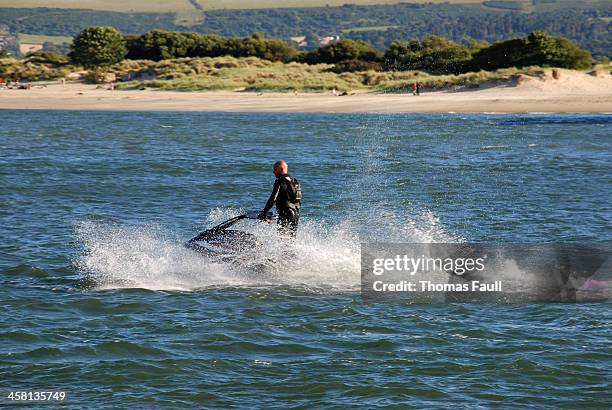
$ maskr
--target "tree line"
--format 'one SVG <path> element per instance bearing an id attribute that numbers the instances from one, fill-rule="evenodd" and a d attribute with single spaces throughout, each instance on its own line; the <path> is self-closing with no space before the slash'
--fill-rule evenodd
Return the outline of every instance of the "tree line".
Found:
<path id="1" fill-rule="evenodd" d="M 12 32 L 19 33 L 74 36 L 84 29 L 93 25 L 114 26 L 123 32 L 140 34 L 155 29 L 162 29 L 170 31 L 192 31 L 204 34 L 216 34 L 228 37 L 246 37 L 255 32 L 261 32 L 268 36 L 287 40 L 292 36 L 306 35 L 311 38 L 329 35 L 339 35 L 344 38 L 366 41 L 381 51 L 389 47 L 395 40 L 408 41 L 430 34 L 446 37 L 459 43 L 466 45 L 472 40 L 493 42 L 501 39 L 525 36 L 534 31 L 545 31 L 557 36 L 567 37 L 589 51 L 596 57 L 612 57 L 612 19 L 612 2 L 552 2 L 533 1 L 535 11 L 530 13 L 486 7 L 480 4 L 416 4 L 404 3 L 384 5 L 271 9 L 193 11 L 203 14 L 203 22 L 183 27 L 173 13 L 125 13 L 104 11 L 69 9 L 20 9 L 0 8 L 0 20 L 9 26 Z"/>
<path id="2" fill-rule="evenodd" d="M 569 7 L 563 8 L 557 3 L 554 8 L 536 5 L 536 11 L 529 13 L 519 11 L 494 9 L 478 4 L 426 4 L 403 3 L 382 5 L 329 7 L 285 9 L 217 10 L 206 12 L 206 20 L 190 29 L 204 33 L 212 32 L 228 36 L 246 36 L 254 32 L 262 32 L 267 35 L 282 38 L 298 35 L 312 34 L 320 36 L 335 34 L 355 40 L 363 40 L 384 51 L 395 40 L 409 41 L 414 38 L 421 38 L 430 34 L 446 37 L 454 41 L 465 44 L 472 40 L 492 42 L 508 38 L 525 36 L 534 31 L 545 31 L 557 36 L 567 37 L 598 57 L 612 57 L 612 20 L 612 2 L 604 2 L 590 6 L 576 2 L 565 2 Z"/>
<path id="3" fill-rule="evenodd" d="M 310 64 L 333 64 L 330 70 L 337 72 L 375 70 L 419 70 L 439 74 L 457 73 L 513 67 L 522 67 L 535 65 L 579 69 L 591 67 L 592 61 L 590 53 L 581 49 L 566 38 L 552 36 L 544 32 L 534 32 L 525 37 L 501 41 L 491 44 L 484 42 L 472 42 L 468 47 L 440 36 L 431 36 L 406 42 L 394 41 L 383 53 L 365 41 L 344 39 L 308 52 L 300 52 L 280 39 L 266 38 L 261 32 L 242 38 L 228 38 L 217 35 L 212 35 L 154 30 L 138 36 L 122 34 L 114 27 L 92 27 L 82 31 L 74 39 L 69 56 L 73 63 L 90 68 L 109 66 L 125 59 L 144 59 L 158 61 L 168 59 L 188 57 L 217 57 L 221 56 L 252 57 L 287 63 L 295 61 Z"/>

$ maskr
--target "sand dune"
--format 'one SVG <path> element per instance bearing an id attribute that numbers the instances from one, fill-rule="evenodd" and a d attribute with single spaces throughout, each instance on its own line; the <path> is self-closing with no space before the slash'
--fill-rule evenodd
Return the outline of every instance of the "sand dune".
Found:
<path id="1" fill-rule="evenodd" d="M 35 83 L 31 90 L 0 89 L 0 109 L 122 110 L 165 111 L 289 112 L 612 112 L 612 74 L 603 71 L 588 73 L 558 70 L 558 79 L 553 78 L 551 69 L 517 76 L 511 81 L 499 84 L 483 84 L 480 88 L 429 92 L 425 90 L 419 97 L 408 94 L 385 94 L 357 91 L 347 96 L 333 96 L 329 93 L 312 94 L 274 93 L 258 93 L 234 91 L 188 92 L 145 90 L 114 91 L 80 83 L 69 83 L 63 86 L 57 82 L 49 83 Z"/>

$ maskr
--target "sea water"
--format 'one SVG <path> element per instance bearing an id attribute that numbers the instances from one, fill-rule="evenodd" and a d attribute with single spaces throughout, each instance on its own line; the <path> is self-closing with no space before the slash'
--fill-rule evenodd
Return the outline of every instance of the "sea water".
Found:
<path id="1" fill-rule="evenodd" d="M 407 242 L 476 242 L 495 243 L 604 242 L 612 240 L 612 116 L 608 114 L 263 114 L 28 111 L 3 110 L 0 131 L 0 383 L 3 398 L 11 391 L 63 391 L 71 407 L 166 408 L 218 407 L 271 408 L 353 407 L 474 408 L 609 408 L 612 368 L 610 303 L 485 305 L 469 304 L 364 303 L 360 295 L 360 243 L 372 241 Z M 248 255 L 251 262 L 279 261 L 280 269 L 261 275 L 257 269 L 206 259 L 182 246 L 185 241 L 207 227 L 244 211 L 262 208 L 273 186 L 272 162 L 285 158 L 290 172 L 300 180 L 304 196 L 298 237 L 289 251 L 272 225 L 244 223 L 243 227 L 261 237 L 265 247 Z"/>

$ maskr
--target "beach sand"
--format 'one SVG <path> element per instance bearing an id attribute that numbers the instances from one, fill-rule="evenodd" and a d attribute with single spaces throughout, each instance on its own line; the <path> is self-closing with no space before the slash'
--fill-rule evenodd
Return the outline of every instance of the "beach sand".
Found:
<path id="1" fill-rule="evenodd" d="M 612 76 L 607 72 L 599 72 L 595 75 L 586 73 L 561 70 L 560 79 L 553 79 L 549 72 L 545 77 L 523 76 L 516 81 L 500 85 L 483 85 L 479 88 L 456 91 L 424 91 L 419 97 L 408 94 L 387 94 L 358 91 L 346 96 L 334 96 L 329 93 L 264 93 L 230 91 L 184 92 L 148 90 L 111 90 L 81 83 L 67 83 L 64 87 L 58 82 L 34 83 L 31 90 L 0 89 L 0 109 L 44 109 L 91 110 L 183 111 L 264 112 L 579 112 L 612 112 Z"/>

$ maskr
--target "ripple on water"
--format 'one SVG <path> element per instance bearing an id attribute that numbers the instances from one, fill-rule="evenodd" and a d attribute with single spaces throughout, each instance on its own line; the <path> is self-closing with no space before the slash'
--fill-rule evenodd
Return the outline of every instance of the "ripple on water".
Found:
<path id="1" fill-rule="evenodd" d="M 0 379 L 5 387 L 67 390 L 70 407 L 173 408 L 533 408 L 610 408 L 611 303 L 564 305 L 538 304 L 513 305 L 365 303 L 360 298 L 360 242 L 370 240 L 405 242 L 485 241 L 497 242 L 609 241 L 609 209 L 610 115 L 377 115 L 61 112 L 4 111 L 0 137 L 0 173 L 3 183 L 0 195 L 0 308 Z M 264 278 L 224 266 L 209 264 L 183 247 L 183 242 L 197 232 L 266 199 L 272 179 L 269 167 L 271 153 L 288 159 L 304 186 L 305 202 L 297 245 L 299 252 L 289 265 Z M 272 227 L 256 225 L 251 231 L 264 237 L 264 250 L 252 253 L 253 262 L 285 256 Z"/>

